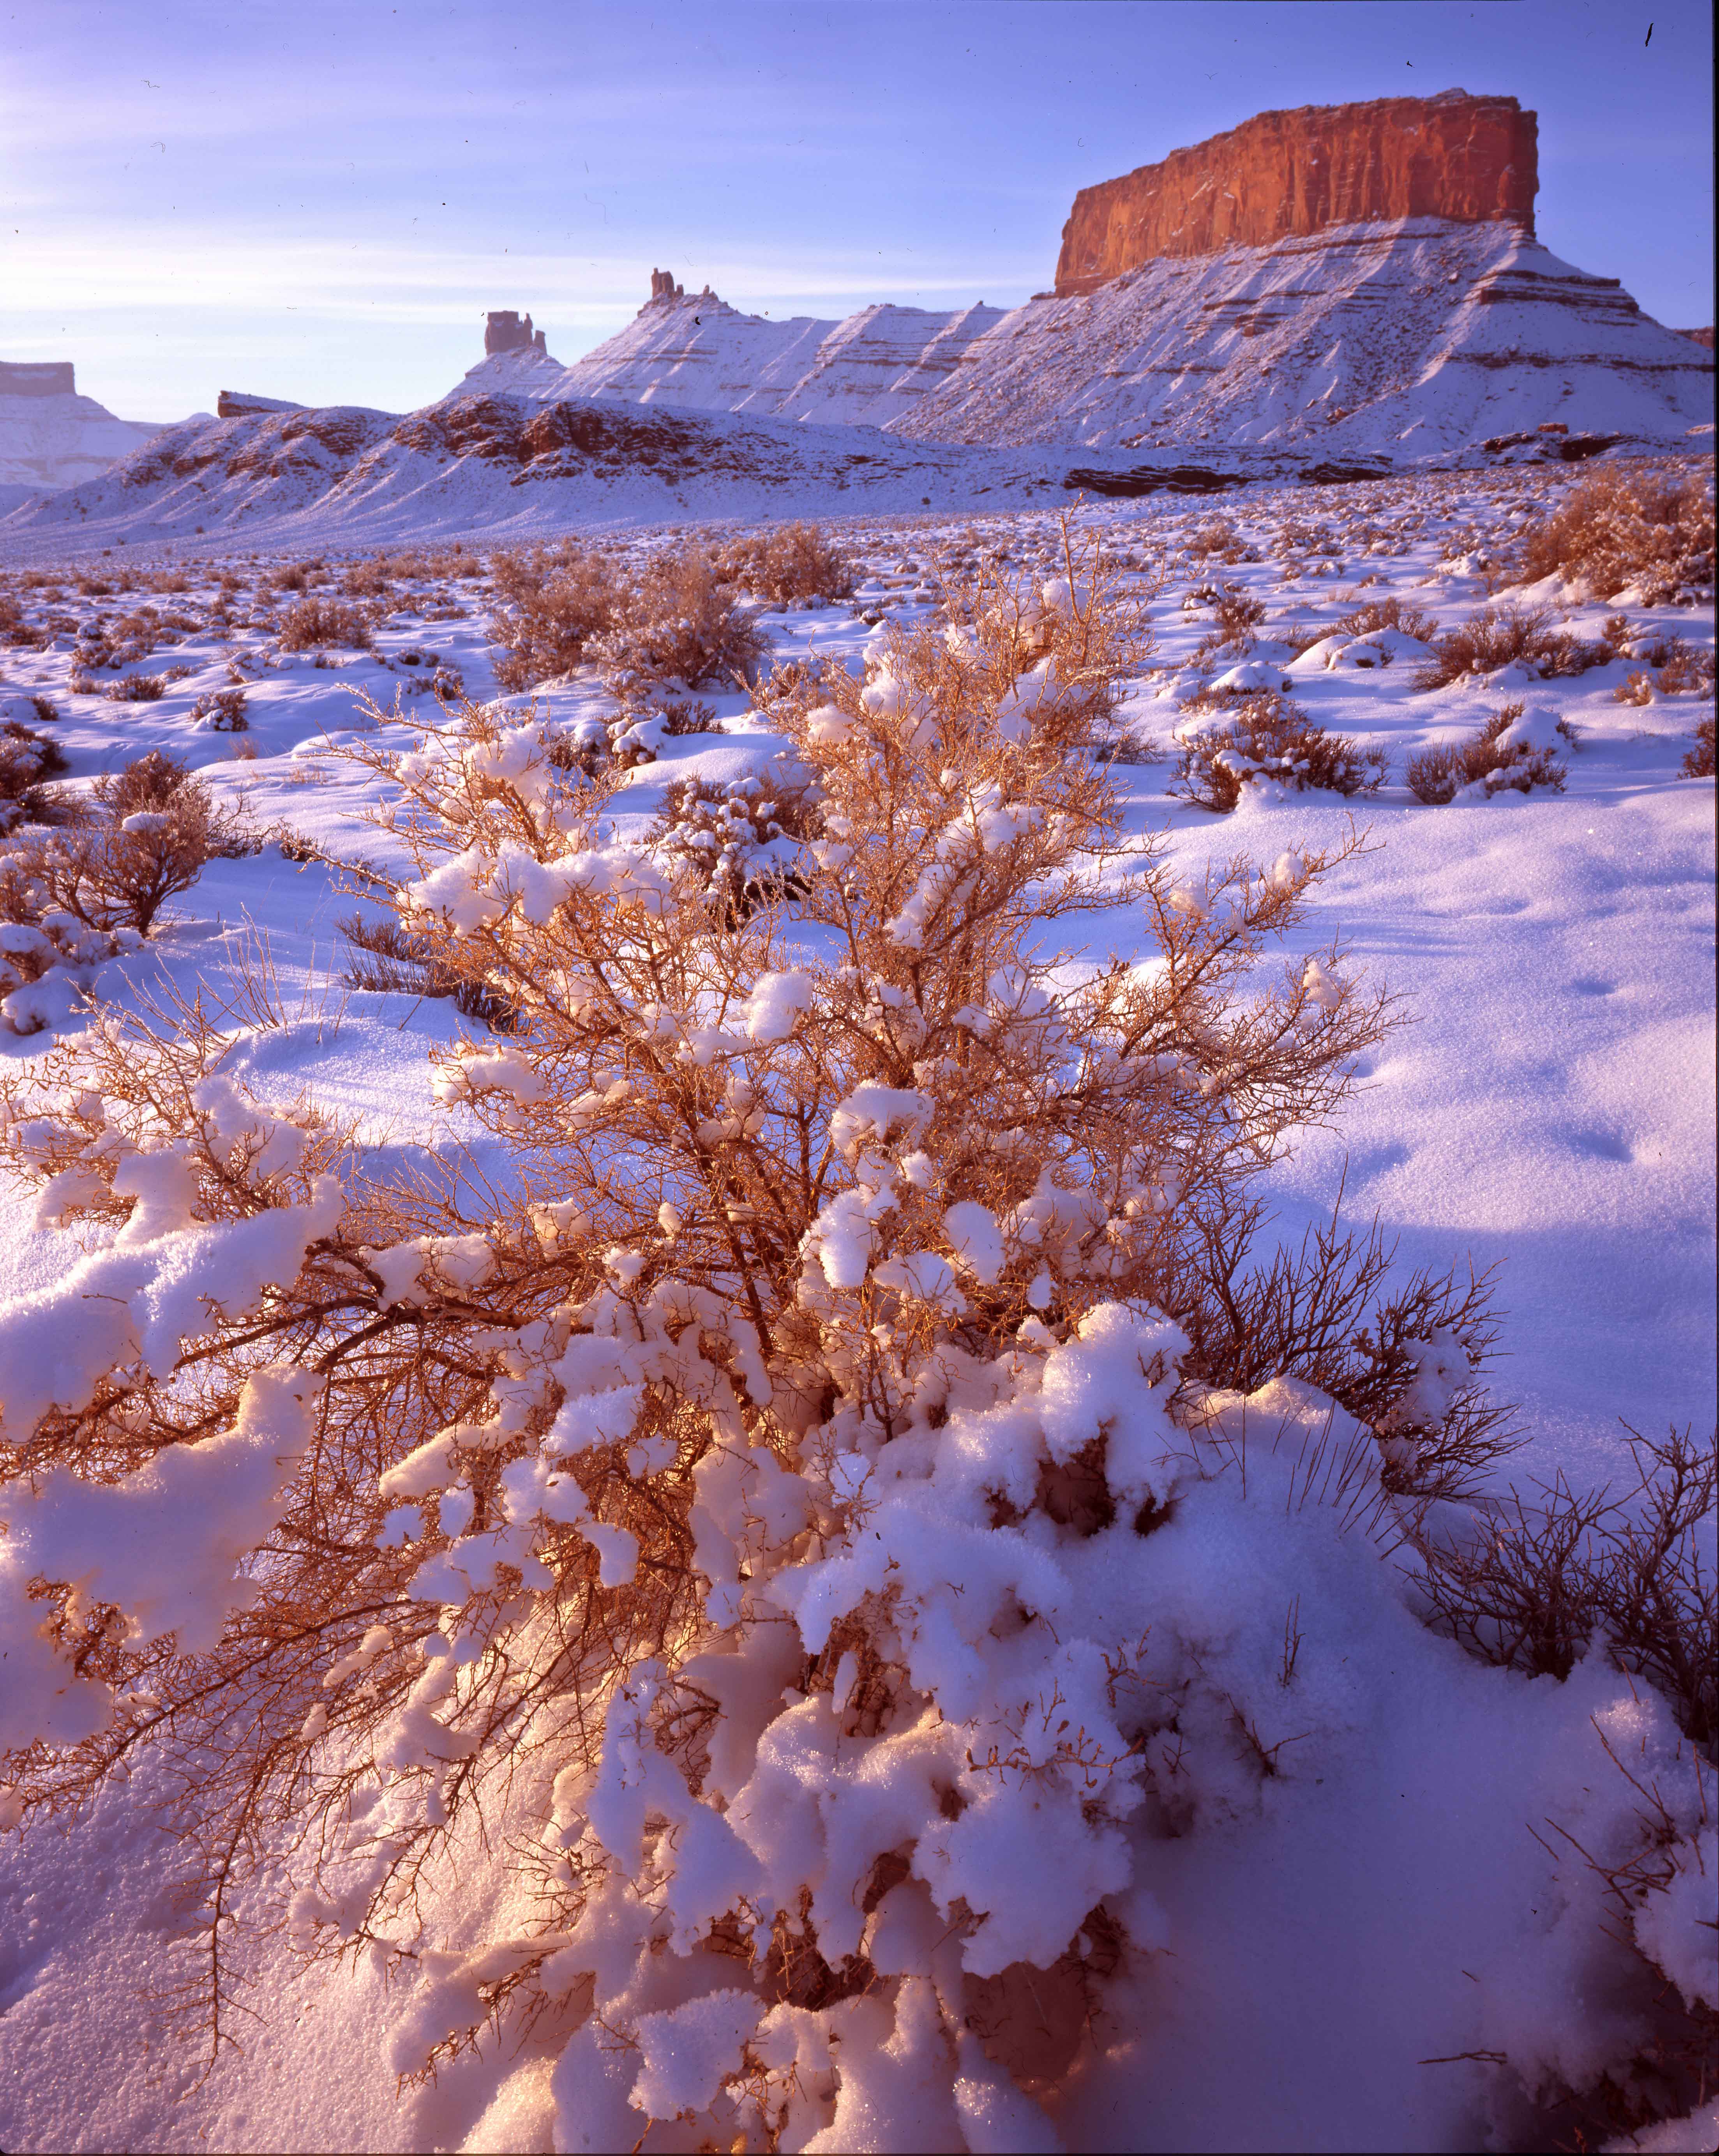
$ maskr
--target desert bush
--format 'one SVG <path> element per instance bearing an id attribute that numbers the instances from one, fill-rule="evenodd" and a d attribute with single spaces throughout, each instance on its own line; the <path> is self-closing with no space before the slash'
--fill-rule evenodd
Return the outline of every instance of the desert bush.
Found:
<path id="1" fill-rule="evenodd" d="M 42 632 L 30 622 L 23 608 L 10 591 L 0 588 L 0 642 L 13 646 L 34 647 L 44 640 Z"/>
<path id="2" fill-rule="evenodd" d="M 193 886 L 211 858 L 248 850 L 249 844 L 234 814 L 218 806 L 208 785 L 169 753 L 154 751 L 115 773 L 103 774 L 90 790 L 90 813 L 60 828 L 28 835 L 13 851 L 19 872 L 40 895 L 37 917 L 62 912 L 98 938 L 124 928 L 146 937 L 167 901 Z"/>
<path id="3" fill-rule="evenodd" d="M 1388 769 L 1384 754 L 1320 728 L 1301 707 L 1278 691 L 1238 692 L 1208 690 L 1197 709 L 1215 714 L 1182 742 L 1176 773 L 1166 790 L 1222 814 L 1239 807 L 1244 784 L 1277 783 L 1295 791 L 1326 790 L 1348 797 L 1378 790 Z"/>
<path id="4" fill-rule="evenodd" d="M 1397 598 L 1363 602 L 1337 619 L 1335 629 L 1357 639 L 1390 628 L 1423 642 L 1431 644 L 1438 634 L 1439 623 L 1424 610 Z"/>
<path id="5" fill-rule="evenodd" d="M 1687 778 L 1711 778 L 1715 776 L 1715 719 L 1711 715 L 1697 722 L 1695 731 L 1695 743 L 1685 754 L 1680 763 L 1680 775 Z"/>
<path id="6" fill-rule="evenodd" d="M 249 730 L 246 693 L 243 686 L 228 686 L 199 696 L 192 705 L 189 716 L 194 721 L 204 721 L 213 730 L 236 733 Z"/>
<path id="7" fill-rule="evenodd" d="M 1491 715 L 1474 737 L 1455 747 L 1432 747 L 1409 759 L 1407 782 L 1418 799 L 1428 805 L 1448 805 L 1465 788 L 1479 783 L 1490 794 L 1503 788 L 1526 793 L 1537 786 L 1562 792 L 1568 770 L 1549 735 L 1566 747 L 1574 747 L 1576 735 L 1568 721 L 1538 714 L 1532 721 L 1520 701 L 1510 702 Z"/>
<path id="8" fill-rule="evenodd" d="M 784 753 L 767 779 L 755 773 L 720 787 L 695 777 L 672 781 L 647 839 L 654 854 L 673 867 L 704 878 L 716 901 L 738 918 L 786 897 L 803 897 L 809 888 L 799 868 L 801 849 L 821 828 L 807 772 Z"/>
<path id="9" fill-rule="evenodd" d="M 613 625 L 628 591 L 621 566 L 606 553 L 567 541 L 556 547 L 493 555 L 490 565 L 494 589 L 508 610 L 491 619 L 491 629 L 505 654 L 495 664 L 496 682 L 505 690 L 521 690 L 566 672 L 582 663 L 589 640 Z"/>
<path id="10" fill-rule="evenodd" d="M 1716 1495 L 1715 1443 L 1697 1444 L 1674 1429 L 1663 1440 L 1629 1434 L 1638 1480 L 1632 1489 L 1578 1492 L 1562 1477 L 1494 1504 L 1465 1538 L 1418 1536 L 1414 1550 L 1414 1576 L 1429 1620 L 1484 1660 L 1539 1674 L 1565 1676 L 1591 1645 L 1600 1645 L 1620 1669 L 1641 1677 L 1670 1704 L 1684 1733 L 1711 1758 L 1719 1743 L 1719 1590 L 1711 1543 L 1711 1522 Z"/>
<path id="11" fill-rule="evenodd" d="M 712 559 L 695 549 L 654 558 L 616 610 L 611 624 L 591 639 L 590 656 L 623 702 L 640 701 L 670 682 L 693 689 L 717 683 L 725 687 L 749 685 L 768 648 L 768 638 L 734 586 L 723 582 Z"/>
<path id="12" fill-rule="evenodd" d="M 1590 599 L 1609 599 L 1632 588 L 1641 604 L 1658 604 L 1711 588 L 1714 579 L 1714 513 L 1710 476 L 1700 470 L 1682 474 L 1655 467 L 1619 465 L 1595 470 L 1577 484 L 1548 516 L 1525 530 L 1510 572 L 1512 582 L 1530 583 L 1556 572 L 1578 584 Z"/>
<path id="13" fill-rule="evenodd" d="M 459 972 L 450 966 L 447 952 L 431 950 L 422 937 L 403 927 L 398 920 L 369 921 L 357 914 L 336 926 L 353 952 L 343 969 L 342 978 L 353 988 L 451 1001 L 460 1013 L 497 1033 L 511 1032 L 518 1020 L 513 1006 L 484 978 Z"/>
<path id="14" fill-rule="evenodd" d="M 1214 613 L 1219 628 L 1232 639 L 1256 627 L 1265 619 L 1265 602 L 1243 591 L 1226 589 L 1219 593 L 1214 603 Z"/>
<path id="15" fill-rule="evenodd" d="M 1025 2132 L 1034 2117 L 1003 2067 L 957 2046 L 967 2015 L 1034 1983 L 1074 2001 L 1123 1950 L 1124 1820 L 1144 1800 L 1159 1676 L 1081 1554 L 1108 1512 L 1130 1576 L 1201 1444 L 1168 1419 L 1184 1337 L 1167 1319 L 1193 1262 L 1196 1215 L 1338 1101 L 1388 1011 L 1328 948 L 1262 988 L 1260 963 L 1348 845 L 1262 873 L 1239 860 L 1189 889 L 1123 823 L 1102 771 L 1071 750 L 1136 647 L 1098 572 L 1071 578 L 1033 621 L 993 586 L 957 636 L 892 634 L 868 675 L 780 704 L 821 819 L 793 904 L 713 908 L 704 865 L 616 844 L 604 785 L 562 785 L 537 722 L 434 735 L 396 767 L 418 873 L 397 892 L 403 929 L 510 997 L 520 1030 L 444 1054 L 436 1081 L 506 1149 L 508 1177 L 480 1186 L 439 1155 L 409 1176 L 368 1173 L 337 1128 L 254 1099 L 234 1072 L 233 1035 L 193 1005 L 170 1028 L 109 1014 L 13 1083 L 7 1144 L 50 1217 L 85 1216 L 119 1230 L 60 1290 L 3 1322 L 55 1328 L 53 1370 L 18 1358 L 3 1434 L 10 1817 L 76 1801 L 154 1743 L 177 1762 L 202 1954 L 196 1999 L 216 2046 L 232 2035 L 231 1912 L 261 1862 L 297 1869 L 280 1917 L 303 1951 L 413 1953 L 418 1895 L 480 1819 L 536 1881 L 541 1925 L 468 1962 L 438 1959 L 397 2035 L 401 2071 L 434 2066 L 498 2011 L 550 2015 L 560 2042 L 638 2046 L 639 2123 L 689 2112 L 687 2133 L 852 2141 L 854 2107 L 914 2045 L 914 2071 L 952 2105 L 964 2072 Z M 1157 963 L 1070 964 L 1069 932 L 1122 909 L 1147 922 Z M 688 2082 L 670 2017 L 716 1978 L 724 2024 Z M 852 1785 L 891 1792 L 812 1836 L 786 1824 Z M 795 2056 L 841 2031 L 838 2066 L 795 2079 Z M 995 1851 L 1043 1851 L 1032 1878 Z"/>
<path id="16" fill-rule="evenodd" d="M 1196 560 L 1221 559 L 1228 565 L 1257 560 L 1259 557 L 1227 516 L 1215 516 L 1202 521 L 1189 535 L 1185 543 L 1188 556 Z"/>
<path id="17" fill-rule="evenodd" d="M 1432 654 L 1415 676 L 1414 687 L 1424 691 L 1440 688 L 1471 676 L 1484 676 L 1514 663 L 1528 664 L 1547 678 L 1570 676 L 1609 662 L 1614 654 L 1609 644 L 1584 641 L 1554 627 L 1549 608 L 1524 608 L 1509 603 L 1484 607 L 1460 627 L 1438 638 Z"/>
<path id="18" fill-rule="evenodd" d="M 357 649 L 371 649 L 374 639 L 369 619 L 360 608 L 331 598 L 311 595 L 298 599 L 285 609 L 280 624 L 280 640 L 283 650 L 297 651 L 329 644 Z"/>
<path id="19" fill-rule="evenodd" d="M 1630 647 L 1629 655 L 1645 662 L 1630 671 L 1613 692 L 1614 701 L 1641 707 L 1651 703 L 1655 695 L 1688 694 L 1711 699 L 1715 691 L 1716 661 L 1712 648 L 1694 646 L 1681 638 L 1636 639 Z"/>
<path id="20" fill-rule="evenodd" d="M 54 740 L 14 721 L 0 724 L 0 803 L 18 803 L 31 788 L 67 768 L 68 761 Z"/>
<path id="21" fill-rule="evenodd" d="M 1484 1491 L 1501 1460 L 1516 1449 L 1509 1411 L 1493 1400 L 1482 1376 L 1495 1352 L 1499 1327 L 1492 1310 L 1495 1275 L 1419 1269 L 1404 1280 L 1395 1274 L 1395 1250 L 1375 1221 L 1362 1233 L 1343 1224 L 1341 1194 L 1329 1224 L 1306 1231 L 1299 1246 L 1258 1254 L 1267 1210 L 1258 1199 L 1227 1188 L 1200 1212 L 1185 1257 L 1173 1313 L 1190 1343 L 1179 1364 L 1185 1383 L 1246 1396 L 1284 1374 L 1313 1385 L 1382 1439 L 1384 1487 L 1448 1501 Z"/>
<path id="22" fill-rule="evenodd" d="M 341 585 L 345 595 L 350 598 L 375 599 L 384 596 L 391 590 L 392 578 L 386 557 L 379 555 L 375 557 L 349 564 L 342 572 Z"/>
<path id="23" fill-rule="evenodd" d="M 158 701 L 165 696 L 169 683 L 165 675 L 131 675 L 105 685 L 101 693 L 109 701 L 133 702 Z"/>
<path id="24" fill-rule="evenodd" d="M 726 542 L 713 557 L 713 568 L 719 579 L 779 604 L 800 599 L 824 603 L 851 596 L 857 578 L 854 564 L 814 524 L 795 521 L 765 531 L 741 534 Z"/>

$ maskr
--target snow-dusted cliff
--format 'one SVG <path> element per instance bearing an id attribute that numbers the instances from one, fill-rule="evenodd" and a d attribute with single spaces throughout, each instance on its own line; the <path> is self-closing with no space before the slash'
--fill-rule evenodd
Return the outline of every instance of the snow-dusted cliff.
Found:
<path id="1" fill-rule="evenodd" d="M 161 431 L 160 424 L 121 420 L 93 398 L 76 393 L 70 365 L 53 367 L 0 363 L 0 489 L 50 491 L 79 484 L 136 449 Z"/>
<path id="2" fill-rule="evenodd" d="M 1700 346 L 1646 317 L 1615 280 L 1584 275 L 1511 225 L 1422 219 L 1334 228 L 1273 243 L 1152 260 L 1085 294 L 1030 300 L 967 346 L 945 382 L 889 422 L 893 431 L 921 439 L 1125 448 L 1219 444 L 1378 454 L 1410 463 L 1553 422 L 1581 431 L 1672 440 L 1713 415 L 1713 364 Z"/>

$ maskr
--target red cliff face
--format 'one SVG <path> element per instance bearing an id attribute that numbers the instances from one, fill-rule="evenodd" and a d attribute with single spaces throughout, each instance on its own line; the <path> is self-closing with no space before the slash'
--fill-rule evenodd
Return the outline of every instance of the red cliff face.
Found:
<path id="1" fill-rule="evenodd" d="M 1233 244 L 1263 244 L 1337 224 L 1429 217 L 1467 223 L 1500 221 L 1518 223 L 1531 235 L 1537 178 L 1537 118 L 1509 97 L 1479 97 L 1454 90 L 1429 100 L 1407 97 L 1260 114 L 1229 132 L 1121 177 L 1080 191 L 1065 228 L 1054 288 L 1058 296 L 1087 291 L 1155 257 L 1203 254 Z"/>

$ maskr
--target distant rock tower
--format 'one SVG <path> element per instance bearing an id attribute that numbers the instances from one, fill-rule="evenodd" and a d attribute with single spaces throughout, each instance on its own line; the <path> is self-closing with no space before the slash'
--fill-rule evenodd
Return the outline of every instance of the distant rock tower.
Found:
<path id="1" fill-rule="evenodd" d="M 486 357 L 506 352 L 521 351 L 546 357 L 546 331 L 534 329 L 529 311 L 522 319 L 515 311 L 491 311 L 487 313 L 485 346 Z"/>
<path id="2" fill-rule="evenodd" d="M 660 300 L 676 300 L 685 297 L 683 286 L 675 281 L 671 272 L 653 268 L 651 274 L 650 298 L 653 302 Z"/>

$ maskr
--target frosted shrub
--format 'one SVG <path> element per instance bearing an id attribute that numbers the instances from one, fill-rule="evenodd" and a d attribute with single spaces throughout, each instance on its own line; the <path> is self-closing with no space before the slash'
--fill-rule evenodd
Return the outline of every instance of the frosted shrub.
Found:
<path id="1" fill-rule="evenodd" d="M 1412 603 L 1394 597 L 1381 600 L 1369 600 L 1358 604 L 1336 621 L 1335 629 L 1357 639 L 1390 628 L 1419 641 L 1430 644 L 1438 634 L 1439 624 L 1434 618 Z"/>
<path id="2" fill-rule="evenodd" d="M 1320 728 L 1299 706 L 1277 691 L 1235 692 L 1220 690 L 1199 700 L 1195 717 L 1184 722 L 1178 771 L 1167 790 L 1221 814 L 1238 808 L 1245 786 L 1326 790 L 1347 797 L 1378 789 L 1388 768 L 1383 753 Z"/>
<path id="3" fill-rule="evenodd" d="M 802 843 L 814 835 L 819 823 L 805 772 L 785 756 L 777 761 L 767 778 L 753 774 L 720 788 L 696 778 L 672 781 L 652 835 L 654 849 L 666 860 L 705 877 L 714 898 L 725 907 L 747 910 L 786 896 L 803 896 L 807 887 L 799 868 Z"/>
<path id="4" fill-rule="evenodd" d="M 1550 609 L 1507 604 L 1484 607 L 1457 629 L 1438 638 L 1432 655 L 1415 675 L 1414 686 L 1422 691 L 1439 689 L 1470 677 L 1482 677 L 1511 665 L 1522 665 L 1547 678 L 1572 675 L 1609 662 L 1614 654 L 1609 644 L 1584 641 L 1554 627 Z"/>
<path id="5" fill-rule="evenodd" d="M 792 904 L 721 907 L 685 847 L 622 845 L 607 824 L 608 789 L 557 772 L 537 723 L 431 731 L 396 770 L 418 872 L 397 894 L 417 950 L 492 983 L 518 1013 L 513 1038 L 475 1037 L 440 1056 L 435 1084 L 507 1150 L 509 1183 L 478 1184 L 434 1155 L 374 1180 L 336 1127 L 259 1101 L 234 1075 L 237 1039 L 192 1006 L 172 1029 L 105 1019 L 16 1084 L 6 1134 L 46 1221 L 90 1220 L 96 1246 L 0 1324 L 0 1608 L 10 1816 L 75 1799 L 154 1741 L 179 1763 L 203 1958 L 196 1995 L 217 2044 L 228 2034 L 233 1896 L 266 1850 L 296 1869 L 286 1927 L 306 1953 L 363 1944 L 414 1981 L 393 2041 L 403 2073 L 444 2060 L 505 2010 L 562 2051 L 556 2088 L 572 2145 L 629 2146 L 652 2117 L 704 2138 L 906 2148 L 1047 2131 L 1013 2077 L 1054 2085 L 1128 1942 L 1129 1819 L 1167 1783 L 1178 1711 L 1228 1775 L 1233 1717 L 1182 1650 L 1173 1600 L 1152 1623 L 1151 1536 L 1232 1445 L 1224 1399 L 1180 1390 L 1207 1212 L 1337 1101 L 1387 1014 L 1329 949 L 1297 952 L 1274 985 L 1260 964 L 1343 848 L 1174 879 L 1150 845 L 1126 841 L 1103 772 L 1075 746 L 1140 645 L 1099 570 L 1023 598 L 977 592 L 961 626 L 879 639 L 867 670 L 778 702 L 820 814 Z M 1292 1389 L 1279 1405 L 1364 1507 L 1386 1463 L 1412 1491 L 1419 1449 L 1473 1373 L 1460 1348 L 1421 1341 L 1362 1428 Z M 469 1953 L 421 1938 L 435 1866 L 474 1861 L 477 1824 L 526 1863 L 536 1918 Z M 1148 924 L 1156 963 L 1077 963 L 1066 937 L 1122 909 Z M 1029 2000 L 1045 1993 L 1072 2040 L 1049 2065 Z"/>
<path id="6" fill-rule="evenodd" d="M 117 774 L 104 774 L 91 788 L 90 811 L 52 830 L 27 834 L 14 851 L 22 875 L 40 891 L 42 915 L 63 914 L 98 938 L 123 928 L 147 937 L 166 901 L 193 885 L 211 858 L 245 849 L 235 817 L 218 806 L 207 784 L 165 752 L 151 752 Z"/>
<path id="7" fill-rule="evenodd" d="M 1556 509 L 1526 531 L 1511 576 L 1516 583 L 1532 583 L 1555 572 L 1568 578 L 1591 599 L 1609 599 L 1629 589 L 1639 604 L 1655 605 L 1711 590 L 1714 579 L 1714 516 L 1710 467 L 1679 472 L 1675 467 L 1616 465 L 1596 470 L 1573 487 Z"/>
<path id="8" fill-rule="evenodd" d="M 494 555 L 489 562 L 493 585 L 503 607 L 490 624 L 503 650 L 494 666 L 497 684 L 505 690 L 525 690 L 567 671 L 582 662 L 588 641 L 613 624 L 626 588 L 617 564 L 608 555 L 568 540 L 557 546 Z"/>
<path id="9" fill-rule="evenodd" d="M 0 829 L 16 821 L 26 796 L 45 780 L 66 769 L 66 758 L 54 739 L 16 721 L 0 723 Z"/>
<path id="10" fill-rule="evenodd" d="M 1575 729 L 1555 713 L 1540 707 L 1532 713 L 1517 700 L 1492 714 L 1473 737 L 1455 747 L 1434 747 L 1410 757 L 1407 768 L 1408 783 L 1418 799 L 1429 805 L 1446 805 L 1472 788 L 1471 798 L 1484 799 L 1502 790 L 1527 793 L 1537 786 L 1562 793 L 1568 772 L 1560 752 L 1575 746 Z"/>
<path id="11" fill-rule="evenodd" d="M 1715 776 L 1715 720 L 1711 715 L 1697 722 L 1694 743 L 1680 761 L 1679 775 L 1687 778 L 1711 778 Z"/>
<path id="12" fill-rule="evenodd" d="M 768 648 L 768 640 L 737 588 L 723 580 L 717 564 L 698 550 L 655 558 L 617 608 L 612 625 L 593 639 L 589 655 L 623 701 L 639 701 L 665 683 L 677 683 L 690 690 L 716 684 L 726 688 L 748 684 Z"/>
<path id="13" fill-rule="evenodd" d="M 162 699 L 166 694 L 169 681 L 165 675 L 129 675 L 105 685 L 101 692 L 107 701 L 122 702 L 154 701 Z"/>
<path id="14" fill-rule="evenodd" d="M 189 716 L 193 721 L 201 721 L 214 732 L 240 732 L 249 731 L 248 701 L 244 687 L 233 685 L 205 693 L 194 701 Z"/>
<path id="15" fill-rule="evenodd" d="M 299 651 L 331 644 L 366 650 L 374 643 L 370 619 L 360 607 L 328 597 L 310 595 L 295 601 L 285 610 L 280 623 L 280 639 L 283 650 Z"/>
<path id="16" fill-rule="evenodd" d="M 714 567 L 721 579 L 779 604 L 798 600 L 819 604 L 850 596 L 857 578 L 854 565 L 816 525 L 794 521 L 760 531 L 742 534 L 726 543 L 715 557 Z"/>
<path id="17" fill-rule="evenodd" d="M 582 665 L 596 665 L 625 704 L 643 704 L 669 683 L 690 690 L 712 684 L 726 688 L 752 674 L 768 645 L 740 593 L 698 549 L 658 554 L 636 578 L 618 561 L 567 542 L 557 548 L 492 560 L 495 584 L 506 607 L 491 623 L 505 654 L 495 665 L 497 683 L 507 689 L 529 688 Z"/>

